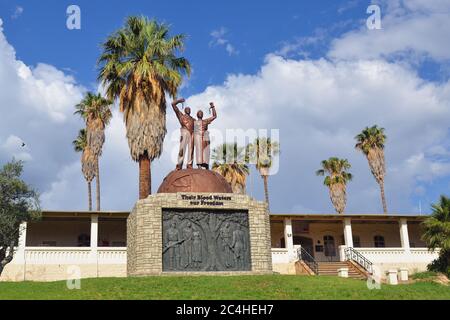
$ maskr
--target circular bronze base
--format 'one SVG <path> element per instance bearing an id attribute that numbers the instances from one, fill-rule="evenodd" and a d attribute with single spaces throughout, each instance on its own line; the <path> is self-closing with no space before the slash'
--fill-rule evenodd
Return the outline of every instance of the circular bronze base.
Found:
<path id="1" fill-rule="evenodd" d="M 175 170 L 169 173 L 164 179 L 157 192 L 160 193 L 194 192 L 228 193 L 232 193 L 232 189 L 228 182 L 219 174 L 211 170 L 199 169 L 184 169 L 180 170 Z"/>

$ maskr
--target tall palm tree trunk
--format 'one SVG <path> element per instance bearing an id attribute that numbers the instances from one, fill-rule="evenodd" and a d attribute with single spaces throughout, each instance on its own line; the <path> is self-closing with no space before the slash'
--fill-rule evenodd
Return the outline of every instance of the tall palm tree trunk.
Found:
<path id="1" fill-rule="evenodd" d="M 147 155 L 145 154 L 140 156 L 139 161 L 139 199 L 143 199 L 147 198 L 150 193 L 151 195 L 151 177 L 150 170 L 151 162 Z"/>
<path id="2" fill-rule="evenodd" d="M 97 211 L 100 211 L 101 209 L 100 189 L 100 184 L 99 167 L 99 159 L 97 156 L 96 163 L 96 201 Z"/>
<path id="3" fill-rule="evenodd" d="M 87 182 L 88 188 L 88 210 L 91 211 L 92 211 L 92 197 L 91 182 Z"/>
<path id="4" fill-rule="evenodd" d="M 269 208 L 269 198 L 268 181 L 268 177 L 267 175 L 263 175 L 262 177 L 264 182 L 264 185 L 265 199 L 268 206 Z"/>
<path id="5" fill-rule="evenodd" d="M 331 201 L 335 209 L 338 214 L 342 214 L 344 212 L 346 204 L 346 198 L 345 185 L 341 184 L 334 184 L 329 186 L 329 193 Z"/>
<path id="6" fill-rule="evenodd" d="M 381 181 L 380 184 L 381 196 L 383 208 L 384 213 L 387 214 L 387 207 L 385 195 L 384 185 L 384 181 Z"/>

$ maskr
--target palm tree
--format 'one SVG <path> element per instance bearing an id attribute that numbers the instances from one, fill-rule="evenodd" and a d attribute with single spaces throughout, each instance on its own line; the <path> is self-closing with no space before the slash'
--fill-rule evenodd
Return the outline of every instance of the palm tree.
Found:
<path id="1" fill-rule="evenodd" d="M 241 147 L 238 147 L 237 143 L 232 144 L 224 144 L 214 149 L 212 155 L 213 164 L 212 166 L 212 170 L 217 172 L 222 175 L 231 186 L 234 193 L 242 194 L 246 194 L 246 179 L 249 174 L 249 168 L 246 162 L 245 155 L 245 148 Z"/>
<path id="2" fill-rule="evenodd" d="M 273 162 L 273 157 L 279 154 L 280 150 L 280 147 L 278 142 L 273 141 L 269 138 L 265 137 L 257 137 L 255 141 L 247 146 L 247 156 L 250 163 L 254 163 L 262 178 L 264 183 L 265 200 L 269 207 L 269 200 L 268 179 L 269 175 Z"/>
<path id="3" fill-rule="evenodd" d="M 86 142 L 96 161 L 95 165 L 96 177 L 96 199 L 97 211 L 101 211 L 100 194 L 100 181 L 99 162 L 102 152 L 102 148 L 105 141 L 105 129 L 112 117 L 112 114 L 110 108 L 112 101 L 104 98 L 101 94 L 95 94 L 88 92 L 85 97 L 76 107 L 75 114 L 79 114 L 86 122 Z"/>
<path id="4" fill-rule="evenodd" d="M 338 214 L 342 214 L 345 208 L 346 204 L 346 185 L 352 178 L 352 174 L 347 171 L 351 166 L 347 159 L 340 159 L 336 157 L 331 157 L 327 160 L 323 160 L 321 163 L 322 169 L 316 170 L 316 175 L 321 176 L 328 174 L 324 179 L 324 183 L 329 189 L 330 198 L 333 205 L 335 209 Z"/>
<path id="5" fill-rule="evenodd" d="M 450 198 L 442 195 L 438 204 L 432 204 L 432 213 L 423 223 L 424 231 L 422 237 L 427 244 L 428 248 L 434 251 L 435 249 L 440 248 L 439 258 L 431 264 L 436 267 L 437 271 L 445 272 L 450 275 Z"/>
<path id="6" fill-rule="evenodd" d="M 92 202 L 91 183 L 95 175 L 95 166 L 96 160 L 92 153 L 87 144 L 87 135 L 85 129 L 80 129 L 77 137 L 72 143 L 76 152 L 82 152 L 81 160 L 82 168 L 82 172 L 87 183 L 88 187 L 88 207 L 89 211 L 92 211 Z"/>
<path id="7" fill-rule="evenodd" d="M 384 129 L 375 125 L 371 127 L 367 127 L 359 134 L 355 138 L 357 141 L 355 148 L 363 152 L 367 159 L 372 173 L 380 187 L 383 210 L 386 215 L 387 213 L 387 207 L 386 203 L 384 185 L 385 171 L 385 159 L 384 152 L 385 142 L 387 137 L 384 133 Z"/>
<path id="8" fill-rule="evenodd" d="M 190 75 L 190 65 L 187 59 L 176 55 L 183 49 L 185 36 L 181 34 L 169 37 L 169 26 L 144 17 L 129 17 L 126 21 L 125 26 L 111 35 L 103 44 L 103 51 L 99 59 L 99 77 L 106 89 L 108 99 L 118 99 L 120 104 L 120 110 L 123 114 L 127 132 L 127 137 L 132 159 L 139 162 L 139 199 L 146 198 L 151 192 L 151 162 L 161 155 L 163 142 L 166 132 L 166 93 L 174 98 L 182 81 L 183 74 Z"/>

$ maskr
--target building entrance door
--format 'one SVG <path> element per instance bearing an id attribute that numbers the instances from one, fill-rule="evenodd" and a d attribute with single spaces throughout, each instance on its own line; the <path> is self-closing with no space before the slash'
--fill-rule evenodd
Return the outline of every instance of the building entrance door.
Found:
<path id="1" fill-rule="evenodd" d="M 301 236 L 295 236 L 294 235 L 293 240 L 294 245 L 301 245 L 301 247 L 305 249 L 312 257 L 314 257 L 313 242 L 314 241 L 310 238 Z"/>
<path id="2" fill-rule="evenodd" d="M 324 255 L 326 260 L 329 261 L 336 261 L 336 250 L 334 237 L 330 235 L 326 235 L 323 237 L 324 245 Z"/>

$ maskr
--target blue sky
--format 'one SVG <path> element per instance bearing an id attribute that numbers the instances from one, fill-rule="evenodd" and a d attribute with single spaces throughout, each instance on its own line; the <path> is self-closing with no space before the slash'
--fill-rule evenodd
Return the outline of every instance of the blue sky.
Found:
<path id="1" fill-rule="evenodd" d="M 95 63 L 100 51 L 100 44 L 109 34 L 121 26 L 128 15 L 143 15 L 156 18 L 171 25 L 174 33 L 185 33 L 188 37 L 185 54 L 191 61 L 194 68 L 194 75 L 184 93 L 189 94 L 203 90 L 209 84 L 222 83 L 228 73 L 255 73 L 259 68 L 266 54 L 280 49 L 284 43 L 299 37 L 311 36 L 319 28 L 327 29 L 334 26 L 333 33 L 346 31 L 335 26 L 341 22 L 348 23 L 352 20 L 366 18 L 365 10 L 368 5 L 363 1 L 339 14 L 339 9 L 346 8 L 347 1 L 283 1 L 283 5 L 273 1 L 125 1 L 118 0 L 104 1 L 15 1 L 5 0 L 0 5 L 8 40 L 16 49 L 18 58 L 31 65 L 41 62 L 48 63 L 64 70 L 70 68 L 79 83 L 90 87 L 96 80 Z M 72 4 L 76 4 L 82 9 L 82 29 L 74 31 L 66 28 L 66 8 Z M 231 56 L 220 46 L 211 47 L 211 32 L 226 28 L 225 37 L 240 53 Z M 18 7 L 23 8 L 23 13 L 17 18 L 13 17 Z M 321 54 L 317 47 L 311 54 Z"/>
<path id="2" fill-rule="evenodd" d="M 428 212 L 430 203 L 443 193 L 449 194 L 450 182 L 449 101 L 450 47 L 447 36 L 449 29 L 450 1 L 388 0 L 372 1 L 380 6 L 382 14 L 382 30 L 368 30 L 366 25 L 368 1 L 193 1 L 23 1 L 3 0 L 0 4 L 0 59 L 0 108 L 9 108 L 8 115 L 0 119 L 0 159 L 2 163 L 13 156 L 27 160 L 26 178 L 41 191 L 44 205 L 47 209 L 85 209 L 85 185 L 79 170 L 79 156 L 72 151 L 70 143 L 82 123 L 71 115 L 72 107 L 87 90 L 98 90 L 96 65 L 101 43 L 109 34 L 121 26 L 128 15 L 145 15 L 170 24 L 173 33 L 184 33 L 188 36 L 184 55 L 192 62 L 193 74 L 184 84 L 180 93 L 194 106 L 206 105 L 212 99 L 218 104 L 219 118 L 216 123 L 217 129 L 250 128 L 280 129 L 281 154 L 279 172 L 270 178 L 272 210 L 276 212 L 333 212 L 323 181 L 313 174 L 323 159 L 336 155 L 350 160 L 355 178 L 348 188 L 348 212 L 380 212 L 379 189 L 370 173 L 365 158 L 353 150 L 353 138 L 363 127 L 376 123 L 385 127 L 389 138 L 386 153 L 388 169 L 386 181 L 388 205 L 394 213 L 419 213 L 419 202 L 423 212 Z M 104 209 L 129 209 L 135 200 L 137 169 L 129 157 L 120 114 L 116 113 L 108 132 L 102 164 L 104 181 Z M 66 7 L 76 3 L 81 9 L 81 30 L 67 30 L 66 25 Z M 172 167 L 167 154 L 154 164 L 154 190 Z M 263 199 L 261 180 L 253 170 L 248 183 L 249 194 Z M 169 109 L 166 151 L 177 145 L 170 138 L 171 130 L 176 132 L 177 124 Z M 17 140 L 28 142 L 26 150 L 17 149 Z"/>

